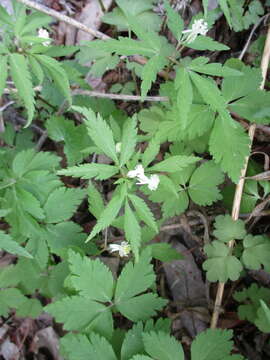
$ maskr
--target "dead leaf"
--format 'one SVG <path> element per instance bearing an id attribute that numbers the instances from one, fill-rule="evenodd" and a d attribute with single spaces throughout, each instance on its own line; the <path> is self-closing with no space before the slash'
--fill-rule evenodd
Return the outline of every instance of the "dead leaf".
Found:
<path id="1" fill-rule="evenodd" d="M 34 352 L 36 355 L 39 351 L 39 349 L 44 348 L 48 350 L 52 356 L 54 360 L 63 360 L 63 359 L 59 354 L 59 340 L 58 336 L 52 327 L 48 327 L 38 331 L 35 335 L 33 340 L 30 346 L 31 352 Z"/>

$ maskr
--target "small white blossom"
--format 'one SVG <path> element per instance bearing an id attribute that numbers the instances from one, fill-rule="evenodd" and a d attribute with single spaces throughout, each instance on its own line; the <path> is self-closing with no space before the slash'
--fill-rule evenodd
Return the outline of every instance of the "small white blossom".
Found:
<path id="1" fill-rule="evenodd" d="M 128 172 L 127 176 L 131 178 L 137 178 L 137 185 L 147 185 L 150 190 L 152 191 L 157 189 L 159 184 L 160 180 L 158 175 L 152 175 L 149 177 L 147 177 L 144 173 L 144 169 L 142 165 L 140 164 L 136 166 L 135 169 Z"/>
<path id="2" fill-rule="evenodd" d="M 121 151 L 121 147 L 122 143 L 121 142 L 117 142 L 119 143 L 116 143 L 115 149 L 116 147 L 116 153 L 120 153 Z"/>
<path id="3" fill-rule="evenodd" d="M 132 178 L 138 177 L 139 178 L 143 178 L 145 176 L 144 173 L 144 169 L 142 165 L 140 164 L 138 164 L 135 168 L 135 169 L 130 171 L 127 173 L 127 177 Z"/>
<path id="4" fill-rule="evenodd" d="M 160 180 L 159 176 L 155 174 L 153 175 L 151 175 L 149 179 L 148 186 L 148 187 L 151 191 L 156 190 L 157 190 Z"/>
<path id="5" fill-rule="evenodd" d="M 46 29 L 40 28 L 38 31 L 38 36 L 39 38 L 50 39 L 50 37 L 48 31 Z M 49 46 L 50 45 L 50 41 L 44 41 L 42 44 L 45 46 Z"/>
<path id="6" fill-rule="evenodd" d="M 208 26 L 204 19 L 198 19 L 200 20 L 195 20 L 193 24 L 191 29 L 185 30 L 181 32 L 184 34 L 188 34 L 185 40 L 187 43 L 191 43 L 192 42 L 196 39 L 198 35 L 202 35 L 205 36 L 208 31 Z"/>
<path id="7" fill-rule="evenodd" d="M 109 246 L 109 250 L 111 253 L 114 252 L 119 252 L 119 256 L 122 257 L 127 257 L 131 250 L 131 248 L 129 244 L 127 242 L 123 241 L 120 245 L 118 244 L 110 244 Z"/>

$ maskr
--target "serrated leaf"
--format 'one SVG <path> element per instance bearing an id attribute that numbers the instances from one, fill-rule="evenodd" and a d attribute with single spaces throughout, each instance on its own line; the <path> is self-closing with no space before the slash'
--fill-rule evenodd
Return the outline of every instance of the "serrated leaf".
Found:
<path id="1" fill-rule="evenodd" d="M 185 136 L 186 136 L 191 140 L 195 139 L 203 135 L 208 132 L 212 128 L 215 118 L 215 111 L 211 110 L 209 105 L 202 104 L 192 104 L 188 116 L 188 120 L 187 127 L 185 130 Z"/>
<path id="2" fill-rule="evenodd" d="M 81 202 L 85 195 L 85 191 L 80 189 L 75 189 L 69 188 L 61 187 L 54 190 L 49 196 L 44 206 L 44 209 L 46 217 L 46 223 L 57 223 L 66 220 L 70 219 L 74 212 Z M 61 204 L 61 206 L 58 205 Z"/>
<path id="3" fill-rule="evenodd" d="M 16 186 L 16 195 L 18 200 L 21 204 L 22 208 L 34 217 L 38 219 L 44 219 L 44 213 L 40 203 L 34 195 L 33 195 L 29 192 L 23 189 L 22 187 Z"/>
<path id="4" fill-rule="evenodd" d="M 218 163 L 223 171 L 228 173 L 233 182 L 237 183 L 239 179 L 240 174 L 245 162 L 246 157 L 249 155 L 250 149 L 249 150 L 250 141 L 248 136 L 245 132 L 241 125 L 237 123 L 233 120 L 228 121 L 224 118 L 218 117 L 215 122 L 214 127 L 211 134 L 209 144 L 210 152 L 213 156 L 216 163 Z"/>
<path id="5" fill-rule="evenodd" d="M 175 338 L 166 333 L 162 332 L 155 333 L 154 331 L 149 333 L 143 333 L 143 340 L 145 347 L 146 352 L 152 357 L 157 360 L 184 360 L 185 358 L 182 346 Z"/>
<path id="6" fill-rule="evenodd" d="M 232 357 L 229 356 L 232 350 L 233 346 L 233 342 L 231 339 L 233 334 L 231 330 L 211 329 L 206 330 L 208 331 L 204 331 L 197 335 L 197 336 L 193 342 L 191 348 L 191 354 L 192 360 L 224 360 Z"/>
<path id="7" fill-rule="evenodd" d="M 53 58 L 46 55 L 40 55 L 36 54 L 34 55 L 33 55 L 36 59 L 48 72 L 50 76 L 53 80 L 55 84 L 59 89 L 71 105 L 72 101 L 70 90 L 70 87 L 67 75 L 58 61 L 57 61 Z"/>
<path id="8" fill-rule="evenodd" d="M 28 116 L 27 122 L 25 127 L 29 126 L 33 118 L 35 109 L 34 106 L 35 101 L 34 98 L 34 94 L 33 85 L 31 80 L 31 76 L 28 68 L 26 59 L 22 54 L 13 53 L 9 55 L 10 74 L 18 91 L 19 98 L 20 96 L 27 110 Z"/>
<path id="9" fill-rule="evenodd" d="M 238 279 L 240 275 L 240 273 L 243 268 L 241 262 L 234 256 L 230 254 L 230 250 L 225 244 L 218 241 L 213 241 L 212 243 L 205 246 L 204 249 L 207 254 L 208 258 L 203 264 L 203 269 L 207 271 L 207 279 L 212 282 L 218 281 L 223 282 L 230 280 L 234 281 Z"/>
<path id="10" fill-rule="evenodd" d="M 161 70 L 167 65 L 168 61 L 167 59 L 159 54 L 156 55 L 151 58 L 150 58 L 144 66 L 142 72 L 142 78 L 141 91 L 142 101 L 143 101 L 151 87 L 152 83 L 156 80 L 157 73 Z"/>
<path id="11" fill-rule="evenodd" d="M 224 242 L 228 242 L 235 239 L 242 239 L 246 236 L 245 224 L 242 220 L 238 219 L 239 220 L 233 220 L 230 215 L 226 214 L 228 215 L 220 215 L 215 218 L 215 229 L 213 233 L 215 237 L 219 240 Z"/>
<path id="12" fill-rule="evenodd" d="M 130 244 L 136 260 L 138 261 L 139 255 L 139 250 L 141 242 L 141 232 L 140 227 L 135 215 L 131 209 L 128 203 L 128 201 L 127 200 L 125 206 L 124 225 L 124 229 L 126 238 Z"/>
<path id="13" fill-rule="evenodd" d="M 43 309 L 47 312 L 54 316 L 57 322 L 64 323 L 64 329 L 69 330 L 77 330 L 79 331 L 84 329 L 92 323 L 95 320 L 99 317 L 101 317 L 104 312 L 108 311 L 108 309 L 105 305 L 96 302 L 90 299 L 80 296 L 72 296 L 70 297 L 66 297 L 62 299 L 48 305 Z"/>
<path id="14" fill-rule="evenodd" d="M 230 27 L 231 29 L 232 27 L 232 21 L 229 8 L 228 5 L 227 0 L 219 0 L 219 5 L 221 8 L 221 9 L 223 12 Z"/>
<path id="15" fill-rule="evenodd" d="M 153 214 L 147 205 L 144 201 L 144 200 L 137 196 L 133 194 L 129 194 L 129 198 L 131 201 L 140 219 L 147 225 L 152 229 L 153 229 L 156 234 L 158 232 L 158 228 L 154 218 Z"/>
<path id="16" fill-rule="evenodd" d="M 156 138 L 155 137 L 151 139 L 146 149 L 142 155 L 142 163 L 144 168 L 145 168 L 155 159 L 159 152 L 160 148 L 160 144 Z"/>
<path id="17" fill-rule="evenodd" d="M 29 258 L 33 258 L 33 256 L 25 249 L 21 246 L 15 241 L 13 240 L 11 236 L 7 234 L 2 231 L 0 231 L 0 249 L 1 249 L 11 254 L 12 254 Z"/>
<path id="18" fill-rule="evenodd" d="M 200 36 L 200 35 L 192 42 L 184 45 L 188 47 L 197 50 L 209 50 L 214 51 L 216 50 L 221 51 L 227 50 L 231 49 L 227 46 L 223 44 L 218 42 L 207 36 Z"/>
<path id="19" fill-rule="evenodd" d="M 269 239 L 263 236 L 258 235 L 258 236 L 247 235 L 243 241 L 244 249 L 242 256 L 242 259 L 246 267 L 250 269 L 257 270 L 261 268 L 261 265 L 264 265 L 265 270 L 268 272 L 270 271 L 269 256 L 270 258 L 270 244 Z"/>
<path id="20" fill-rule="evenodd" d="M 184 256 L 171 246 L 171 244 L 165 243 L 154 243 L 156 244 L 151 244 L 147 246 L 152 249 L 151 250 L 153 258 L 157 259 L 163 262 L 169 262 L 171 261 L 184 259 Z"/>
<path id="21" fill-rule="evenodd" d="M 85 121 L 89 135 L 97 147 L 105 154 L 109 157 L 117 164 L 118 162 L 118 158 L 116 153 L 116 149 L 112 131 L 106 122 L 99 113 L 96 117 L 96 114 L 90 109 L 83 108 L 75 106 L 74 105 L 73 109 L 81 113 L 86 117 L 86 121 Z"/>
<path id="22" fill-rule="evenodd" d="M 131 298 L 127 300 L 126 299 L 117 303 L 116 308 L 126 317 L 130 320 L 136 322 L 142 320 L 146 320 L 156 315 L 156 311 L 161 309 L 167 304 L 167 300 L 158 297 L 157 294 L 149 293 Z"/>
<path id="23" fill-rule="evenodd" d="M 168 27 L 176 39 L 176 40 L 180 40 L 182 32 L 184 28 L 184 24 L 183 20 L 179 14 L 174 10 L 173 10 L 168 1 L 169 0 L 165 0 L 167 1 L 164 1 L 164 7 L 166 11 L 167 15 L 167 23 Z"/>
<path id="24" fill-rule="evenodd" d="M 208 75 L 226 77 L 232 77 L 236 76 L 238 77 L 243 76 L 243 73 L 242 73 L 238 70 L 231 68 L 221 64 L 222 63 L 214 63 L 199 65 L 195 65 L 193 61 L 188 67 L 190 70 Z"/>
<path id="25" fill-rule="evenodd" d="M 84 164 L 60 170 L 57 173 L 58 175 L 71 176 L 76 178 L 89 179 L 95 178 L 97 180 L 104 180 L 110 178 L 114 175 L 119 172 L 119 169 L 115 166 L 108 165 L 104 164 L 100 164 L 92 163 L 90 164 Z"/>
<path id="26" fill-rule="evenodd" d="M 255 321 L 255 325 L 259 328 L 259 330 L 263 332 L 268 333 L 270 332 L 270 310 L 263 300 L 260 300 L 261 307 L 258 309 L 257 313 L 257 317 Z"/>
<path id="27" fill-rule="evenodd" d="M 89 241 L 101 231 L 112 224 L 113 221 L 117 216 L 123 204 L 124 199 L 125 195 L 119 191 L 114 193 L 113 197 L 100 215 L 100 216 L 96 224 L 92 230 L 86 241 Z"/>
<path id="28" fill-rule="evenodd" d="M 131 157 L 134 153 L 137 139 L 137 127 L 136 129 L 137 122 L 135 117 L 131 117 L 133 118 L 128 119 L 124 122 L 123 129 L 121 144 L 120 161 L 120 167 L 121 167 L 127 163 L 127 162 Z"/>
<path id="29" fill-rule="evenodd" d="M 221 184 L 224 180 L 224 176 L 221 171 L 218 165 L 217 165 L 212 161 L 208 161 L 196 169 L 192 175 L 190 181 L 188 188 L 188 192 L 192 200 L 196 203 L 200 205 L 211 205 L 215 201 L 220 200 L 222 197 L 219 190 L 217 186 Z"/>
<path id="30" fill-rule="evenodd" d="M 128 262 L 123 269 L 118 279 L 115 292 L 115 303 L 117 304 L 130 299 L 135 296 L 147 290 L 153 283 L 155 279 L 155 274 L 154 274 L 152 265 L 150 263 L 151 258 L 149 251 L 144 250 L 141 255 L 138 262 L 133 265 L 132 262 Z"/>
<path id="31" fill-rule="evenodd" d="M 2 96 L 6 83 L 7 78 L 8 74 L 8 70 L 7 63 L 8 57 L 6 56 L 2 56 L 1 54 L 0 59 L 0 70 L 1 68 L 0 77 L 0 97 Z"/>
<path id="32" fill-rule="evenodd" d="M 38 62 L 33 56 L 29 56 L 28 58 L 29 64 L 30 67 L 33 72 L 33 73 L 38 81 L 38 85 L 40 85 L 43 81 L 44 77 L 44 73 L 41 66 Z"/>
<path id="33" fill-rule="evenodd" d="M 199 158 L 194 156 L 176 155 L 168 158 L 160 162 L 149 168 L 147 169 L 150 171 L 157 172 L 155 171 L 166 172 L 175 172 L 179 171 L 183 169 L 189 165 L 195 163 L 201 159 Z"/>
<path id="34" fill-rule="evenodd" d="M 9 288 L 7 289 L 2 289 L 0 293 L 0 312 L 1 316 L 7 317 L 10 310 L 18 308 L 27 298 L 17 289 L 15 288 Z"/>
<path id="35" fill-rule="evenodd" d="M 110 302 L 113 294 L 114 282 L 113 277 L 111 272 L 106 265 L 105 265 L 98 259 L 93 260 L 74 252 L 75 251 L 70 250 L 68 259 L 69 263 L 69 267 L 71 272 L 71 276 L 70 280 L 74 288 L 78 291 L 80 295 L 89 299 L 94 300 L 101 302 Z"/>
<path id="36" fill-rule="evenodd" d="M 104 202 L 102 197 L 100 193 L 92 183 L 93 182 L 90 182 L 88 188 L 88 196 L 89 210 L 91 214 L 92 214 L 98 219 L 103 211 L 104 211 Z"/>
<path id="37" fill-rule="evenodd" d="M 139 354 L 144 352 L 144 346 L 142 340 L 142 336 L 143 326 L 142 321 L 138 323 L 133 325 L 132 329 L 129 330 L 126 334 L 122 344 L 121 351 L 121 360 L 130 360 L 135 354 Z"/>
<path id="38" fill-rule="evenodd" d="M 189 76 L 189 72 L 183 67 L 179 67 L 176 72 L 175 85 L 175 87 L 177 91 L 177 104 L 179 112 L 179 116 L 181 124 L 183 130 L 186 129 L 188 120 L 188 116 L 193 100 L 193 93 L 192 84 Z"/>

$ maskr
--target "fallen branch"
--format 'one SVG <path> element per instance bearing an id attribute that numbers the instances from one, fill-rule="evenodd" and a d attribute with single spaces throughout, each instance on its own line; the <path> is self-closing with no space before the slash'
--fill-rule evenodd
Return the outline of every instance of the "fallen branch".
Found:
<path id="1" fill-rule="evenodd" d="M 236 187 L 236 189 L 233 204 L 232 213 L 231 215 L 233 220 L 237 220 L 239 218 L 240 208 L 245 180 L 249 157 L 247 157 L 245 163 L 244 167 L 241 172 L 240 179 Z M 260 87 L 261 91 L 263 89 L 265 84 L 268 66 L 270 58 L 270 26 L 269 26 L 266 39 L 263 55 L 261 63 L 262 76 L 263 80 Z M 224 290 L 225 283 L 219 282 L 216 297 L 214 308 L 211 321 L 211 328 L 216 328 L 220 313 Z M 249 129 L 250 147 L 253 141 L 256 128 L 256 124 L 251 124 Z M 235 241 L 231 240 L 228 244 L 229 249 L 233 249 Z"/>

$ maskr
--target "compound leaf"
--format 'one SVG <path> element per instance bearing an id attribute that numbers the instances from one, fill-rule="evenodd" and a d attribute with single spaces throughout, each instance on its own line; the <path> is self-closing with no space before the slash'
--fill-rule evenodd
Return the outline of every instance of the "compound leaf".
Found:
<path id="1" fill-rule="evenodd" d="M 247 235 L 243 241 L 244 249 L 242 256 L 242 260 L 247 268 L 257 270 L 261 268 L 261 265 L 264 265 L 265 270 L 269 272 L 270 270 L 269 258 L 270 256 L 270 244 L 269 239 L 263 236 L 258 235 L 258 236 Z"/>
<path id="2" fill-rule="evenodd" d="M 242 239 L 246 236 L 245 224 L 242 220 L 238 219 L 239 220 L 233 220 L 230 215 L 226 214 L 228 215 L 220 215 L 215 218 L 215 229 L 213 233 L 215 237 L 219 240 L 224 242 L 228 242 L 235 239 Z"/>
<path id="3" fill-rule="evenodd" d="M 143 333 L 143 340 L 146 352 L 153 358 L 157 360 L 184 360 L 185 358 L 183 350 L 181 344 L 173 337 L 166 333 L 159 331 L 161 332 L 155 333 L 156 332 Z"/>
<path id="4" fill-rule="evenodd" d="M 71 176 L 76 178 L 89 179 L 96 178 L 94 179 L 100 180 L 104 180 L 110 178 L 114 175 L 119 172 L 118 168 L 114 166 L 104 164 L 100 164 L 92 163 L 90 164 L 84 164 L 60 170 L 56 173 L 59 175 Z"/>

